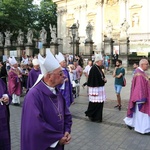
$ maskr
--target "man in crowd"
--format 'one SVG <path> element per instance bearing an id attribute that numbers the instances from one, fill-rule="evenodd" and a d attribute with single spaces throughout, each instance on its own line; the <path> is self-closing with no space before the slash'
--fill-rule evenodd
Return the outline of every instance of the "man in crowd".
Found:
<path id="1" fill-rule="evenodd" d="M 9 105 L 11 101 L 11 98 L 8 94 L 7 87 L 3 80 L 1 78 L 0 80 L 0 150 L 11 150 L 10 134 L 9 118 Z"/>
<path id="2" fill-rule="evenodd" d="M 21 131 L 21 150 L 64 150 L 64 146 L 70 142 L 71 138 L 70 131 L 71 133 L 72 118 L 64 98 L 63 97 L 56 87 L 64 82 L 65 77 L 59 63 L 48 49 L 46 52 L 46 58 L 43 58 L 39 53 L 38 58 L 42 74 L 39 77 L 34 85 L 28 92 L 25 98 L 22 112 Z"/>
<path id="3" fill-rule="evenodd" d="M 72 86 L 70 79 L 69 71 L 68 71 L 66 67 L 67 67 L 67 64 L 64 57 L 62 53 L 59 52 L 59 54 L 54 56 L 56 57 L 56 58 L 62 68 L 62 70 L 65 76 L 64 83 L 59 85 L 58 87 L 60 90 L 60 91 L 65 99 L 66 101 L 67 106 L 70 107 L 70 106 L 73 102 Z"/>
<path id="4" fill-rule="evenodd" d="M 145 72 L 147 69 L 148 71 L 149 63 L 146 59 L 141 59 L 139 63 L 139 66 L 135 71 L 132 82 L 131 89 L 130 98 L 128 107 L 127 116 L 124 120 L 127 125 L 129 128 L 130 129 L 134 128 L 135 131 L 141 133 L 141 134 L 150 133 L 150 81 L 147 74 Z"/>
<path id="5" fill-rule="evenodd" d="M 92 67 L 90 71 L 87 84 L 89 88 L 89 103 L 87 111 L 85 113 L 86 117 L 87 115 L 91 121 L 98 122 L 102 122 L 103 110 L 104 100 L 105 102 L 106 98 L 104 86 L 106 82 L 105 76 L 103 72 L 100 67 L 103 63 L 103 59 L 101 55 L 100 54 L 96 54 L 95 60 L 95 64 Z"/>
<path id="6" fill-rule="evenodd" d="M 18 68 L 18 64 L 15 58 L 16 57 L 11 57 L 13 58 L 9 58 L 9 62 L 11 66 L 11 68 L 8 73 L 8 86 L 9 94 L 12 95 L 12 103 L 17 106 L 20 105 L 20 96 L 22 92 L 22 85 L 21 87 L 22 76 L 21 72 Z"/>
<path id="7" fill-rule="evenodd" d="M 138 63 L 134 63 L 133 66 L 133 71 L 132 75 L 134 75 L 135 71 L 138 67 Z"/>
<path id="8" fill-rule="evenodd" d="M 121 110 L 121 95 L 120 95 L 123 84 L 123 77 L 125 74 L 125 70 L 122 66 L 122 61 L 121 60 L 117 60 L 116 62 L 116 66 L 113 73 L 113 77 L 115 78 L 115 81 L 114 85 L 115 83 L 114 87 L 115 85 L 115 90 L 117 98 L 117 100 L 118 104 L 113 108 L 119 108 L 117 109 Z"/>
<path id="9" fill-rule="evenodd" d="M 86 82 L 82 85 L 83 89 L 85 85 L 86 87 L 87 83 L 88 77 L 90 70 L 93 64 L 91 59 L 90 61 L 89 59 L 88 64 L 83 71 L 84 74 L 86 78 Z"/>
<path id="10" fill-rule="evenodd" d="M 27 89 L 31 88 L 33 86 L 37 79 L 39 75 L 40 73 L 41 75 L 41 69 L 40 71 L 39 63 L 37 58 L 34 58 L 32 61 L 33 67 L 30 71 L 28 76 L 27 85 Z"/>
<path id="11" fill-rule="evenodd" d="M 118 61 L 118 56 L 119 56 L 116 50 L 115 51 L 115 52 L 112 57 L 113 57 L 113 62 L 115 66 L 116 64 L 117 59 Z"/>

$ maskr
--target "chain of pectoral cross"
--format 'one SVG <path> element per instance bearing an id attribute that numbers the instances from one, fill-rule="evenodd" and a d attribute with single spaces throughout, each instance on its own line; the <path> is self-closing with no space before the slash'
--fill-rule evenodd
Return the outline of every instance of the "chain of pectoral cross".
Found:
<path id="1" fill-rule="evenodd" d="M 60 112 L 59 105 L 59 101 L 58 104 L 58 108 L 56 105 L 49 96 L 49 100 L 50 99 L 52 103 L 55 107 L 58 113 L 58 117 L 59 117 L 61 121 L 62 118 L 62 114 Z"/>

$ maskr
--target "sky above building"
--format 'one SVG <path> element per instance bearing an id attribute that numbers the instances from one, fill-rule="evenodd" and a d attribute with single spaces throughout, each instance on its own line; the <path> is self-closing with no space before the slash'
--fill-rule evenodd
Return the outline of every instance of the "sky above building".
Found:
<path id="1" fill-rule="evenodd" d="M 40 5 L 41 0 L 34 0 L 33 3 L 33 4 L 38 5 Z"/>

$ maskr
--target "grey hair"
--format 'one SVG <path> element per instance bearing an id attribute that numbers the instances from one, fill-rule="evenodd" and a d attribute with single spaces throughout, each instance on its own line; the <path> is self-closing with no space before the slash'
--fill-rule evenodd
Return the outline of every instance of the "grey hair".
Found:
<path id="1" fill-rule="evenodd" d="M 140 66 L 146 62 L 148 62 L 148 60 L 146 59 L 141 59 L 139 62 L 139 66 Z"/>
<path id="2" fill-rule="evenodd" d="M 49 71 L 51 72 L 48 72 L 45 74 L 44 75 L 45 78 L 48 74 L 52 74 L 53 72 L 54 71 Z"/>

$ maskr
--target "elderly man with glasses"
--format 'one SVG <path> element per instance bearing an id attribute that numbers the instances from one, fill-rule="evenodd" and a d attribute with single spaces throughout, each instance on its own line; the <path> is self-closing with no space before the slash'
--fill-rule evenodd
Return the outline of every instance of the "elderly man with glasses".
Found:
<path id="1" fill-rule="evenodd" d="M 25 98 L 22 112 L 21 131 L 21 150 L 64 150 L 64 145 L 69 144 L 71 139 L 71 134 L 70 136 L 72 122 L 72 118 L 69 110 L 66 104 L 65 100 L 60 92 L 56 87 L 64 82 L 65 77 L 62 71 L 62 69 L 57 61 L 49 50 L 47 50 L 47 54 L 45 59 L 39 53 L 38 58 L 42 74 L 41 74 L 34 85 L 28 92 Z"/>

